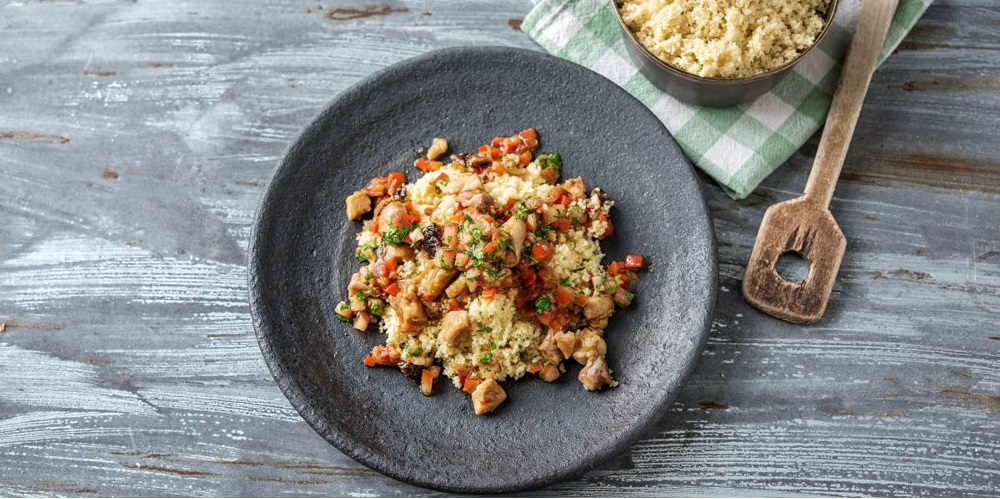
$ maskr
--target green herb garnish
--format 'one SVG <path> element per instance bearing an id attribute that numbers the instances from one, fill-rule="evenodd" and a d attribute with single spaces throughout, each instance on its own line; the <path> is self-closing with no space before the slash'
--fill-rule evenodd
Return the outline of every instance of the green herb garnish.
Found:
<path id="1" fill-rule="evenodd" d="M 540 314 L 544 312 L 548 311 L 552 309 L 552 301 L 550 297 L 546 295 L 541 295 L 535 302 L 536 314 Z"/>
<path id="2" fill-rule="evenodd" d="M 540 168 L 553 167 L 557 172 L 561 171 L 562 165 L 561 159 L 559 153 L 554 153 L 552 154 L 542 154 L 537 157 L 537 162 Z"/>
<path id="3" fill-rule="evenodd" d="M 490 352 L 485 354 L 480 358 L 480 364 L 491 364 L 493 361 L 493 354 L 494 353 Z"/>

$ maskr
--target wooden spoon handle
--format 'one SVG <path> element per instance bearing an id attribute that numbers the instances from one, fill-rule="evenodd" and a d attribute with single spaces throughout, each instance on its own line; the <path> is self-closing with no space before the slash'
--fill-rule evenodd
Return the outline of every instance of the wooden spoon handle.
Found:
<path id="1" fill-rule="evenodd" d="M 805 190 L 805 197 L 825 208 L 830 203 L 876 63 L 899 0 L 865 0 L 860 11 L 857 26 L 843 66 L 813 166 Z"/>

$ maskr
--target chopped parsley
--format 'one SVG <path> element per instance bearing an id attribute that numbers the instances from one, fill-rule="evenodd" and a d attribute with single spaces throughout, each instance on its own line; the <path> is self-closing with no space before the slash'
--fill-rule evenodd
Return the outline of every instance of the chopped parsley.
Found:
<path id="1" fill-rule="evenodd" d="M 569 277 L 565 277 L 561 279 L 560 280 L 560 285 L 563 286 L 570 286 L 571 283 Z"/>
<path id="2" fill-rule="evenodd" d="M 381 233 L 381 236 L 384 242 L 388 245 L 397 245 L 402 243 L 404 238 L 411 232 L 417 228 L 418 224 L 416 223 L 410 226 L 398 229 L 393 229 L 387 230 Z"/>
<path id="3" fill-rule="evenodd" d="M 369 250 L 373 253 L 379 247 L 376 245 L 364 244 L 360 245 L 356 251 L 356 257 L 359 263 L 363 263 L 369 260 L 369 256 L 367 256 L 367 252 L 364 250 Z"/>
<path id="4" fill-rule="evenodd" d="M 477 322 L 478 327 L 479 331 L 486 332 L 488 333 L 493 331 L 493 328 L 487 325 L 482 322 Z"/>
<path id="5" fill-rule="evenodd" d="M 562 165 L 561 159 L 559 153 L 554 153 L 552 154 L 542 154 L 537 157 L 537 162 L 540 168 L 553 167 L 557 172 L 561 171 Z"/>
<path id="6" fill-rule="evenodd" d="M 496 343 L 491 341 L 490 346 L 491 350 L 495 350 L 497 347 Z"/>
<path id="7" fill-rule="evenodd" d="M 513 216 L 521 220 L 525 220 L 527 215 L 535 210 L 527 205 L 526 203 L 534 197 L 529 197 L 522 200 L 515 205 L 515 211 Z"/>
<path id="8" fill-rule="evenodd" d="M 485 354 L 480 358 L 480 364 L 491 364 L 493 361 L 493 354 L 494 353 L 490 352 Z"/>
<path id="9" fill-rule="evenodd" d="M 378 301 L 372 300 L 369 304 L 369 311 L 372 315 L 382 317 L 382 310 L 381 305 Z"/>
<path id="10" fill-rule="evenodd" d="M 407 352 L 407 356 L 411 358 L 420 356 L 423 352 L 423 350 L 422 346 L 418 346 L 415 350 L 410 348 Z"/>
<path id="11" fill-rule="evenodd" d="M 553 308 L 552 301 L 550 297 L 546 295 L 543 295 L 538 298 L 535 301 L 536 314 L 541 314 L 552 309 Z"/>

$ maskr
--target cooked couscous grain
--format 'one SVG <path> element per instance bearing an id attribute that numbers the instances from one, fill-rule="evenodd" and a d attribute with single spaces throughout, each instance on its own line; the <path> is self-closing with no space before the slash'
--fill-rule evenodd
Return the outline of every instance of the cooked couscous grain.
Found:
<path id="1" fill-rule="evenodd" d="M 656 56 L 673 67 L 694 75 L 710 78 L 732 78 L 749 77 L 775 69 L 793 60 L 813 44 L 823 28 L 830 0 L 625 0 L 620 3 L 620 12 L 626 24 L 643 46 Z"/>

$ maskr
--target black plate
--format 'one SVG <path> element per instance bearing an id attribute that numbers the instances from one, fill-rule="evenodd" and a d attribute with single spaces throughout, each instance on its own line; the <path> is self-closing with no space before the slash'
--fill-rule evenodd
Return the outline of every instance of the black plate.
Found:
<path id="1" fill-rule="evenodd" d="M 590 469 L 636 440 L 644 428 L 657 421 L 683 385 L 703 347 L 715 299 L 717 270 L 714 233 L 692 168 L 664 127 L 643 105 L 608 80 L 580 66 L 537 52 L 499 47 L 438 50 L 383 70 L 340 94 L 300 136 L 276 170 L 258 212 L 249 253 L 249 286 L 251 310 L 263 355 L 280 388 L 305 420 L 322 436 L 347 455 L 380 472 L 423 487 L 468 493 L 497 493 L 547 485 Z M 360 333 L 337 320 L 332 309 L 345 295 L 350 275 L 359 267 L 354 256 L 356 225 L 345 218 L 344 198 L 376 176 L 400 169 L 414 180 L 416 151 L 436 137 L 447 137 L 454 151 L 469 151 L 495 136 L 513 134 L 529 126 L 539 130 L 541 152 L 560 152 L 564 162 L 564 179 L 582 174 L 587 186 L 602 186 L 616 202 L 611 214 L 617 231 L 602 243 L 607 262 L 630 253 L 646 254 L 650 270 L 642 276 L 632 308 L 616 313 L 607 330 L 608 360 L 621 386 L 597 393 L 587 393 L 576 379 L 579 367 L 573 363 L 560 381 L 549 385 L 535 378 L 503 383 L 509 398 L 494 414 L 476 418 L 467 395 L 440 380 L 434 396 L 427 398 L 395 368 L 364 368 L 362 358 L 383 336 L 374 332 Z"/>

